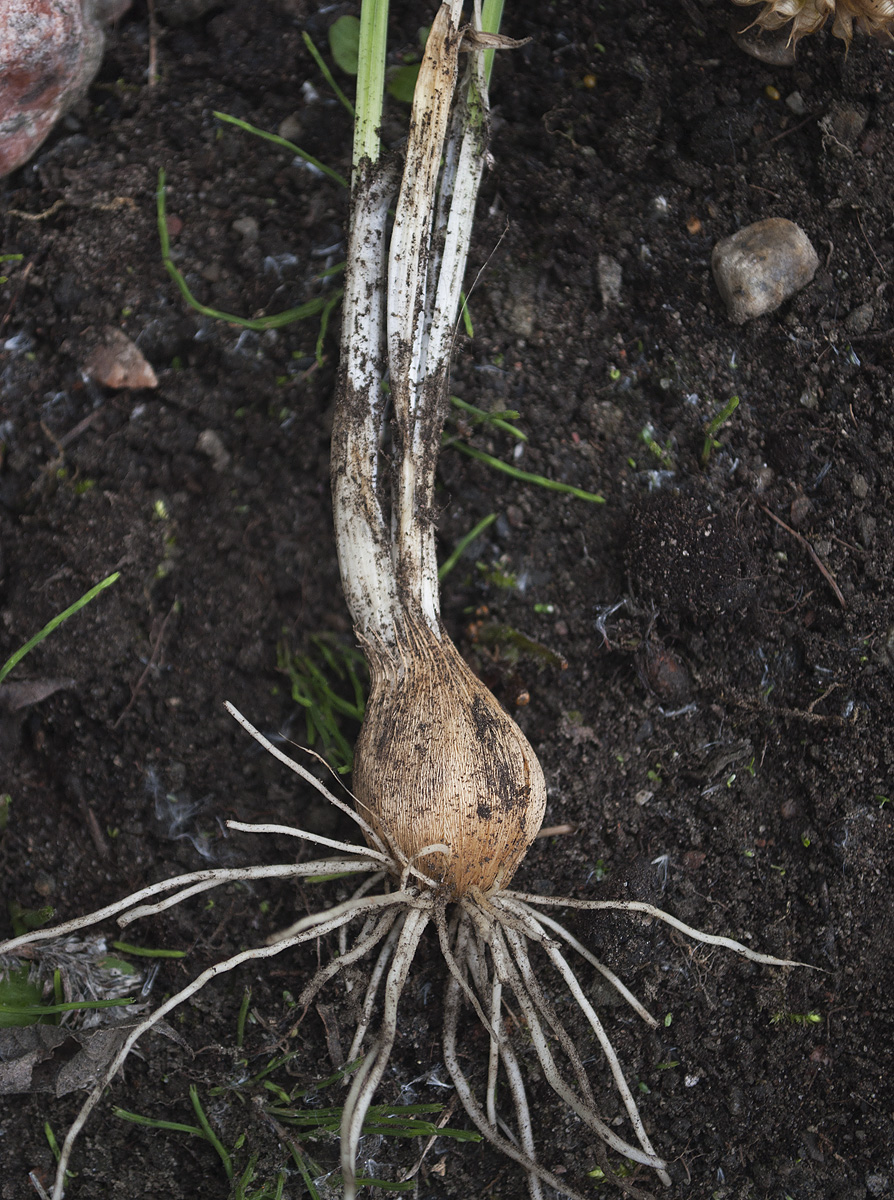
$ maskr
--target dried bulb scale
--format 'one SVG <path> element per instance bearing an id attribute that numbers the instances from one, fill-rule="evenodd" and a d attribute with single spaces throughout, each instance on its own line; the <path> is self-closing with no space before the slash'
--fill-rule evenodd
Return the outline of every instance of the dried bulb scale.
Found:
<path id="1" fill-rule="evenodd" d="M 850 45 L 855 28 L 864 34 L 890 38 L 894 32 L 894 0 L 733 0 L 741 6 L 764 2 L 764 7 L 754 23 L 767 30 L 777 30 L 791 22 L 790 41 L 794 45 L 801 37 L 819 31 L 831 18 L 833 34 Z"/>

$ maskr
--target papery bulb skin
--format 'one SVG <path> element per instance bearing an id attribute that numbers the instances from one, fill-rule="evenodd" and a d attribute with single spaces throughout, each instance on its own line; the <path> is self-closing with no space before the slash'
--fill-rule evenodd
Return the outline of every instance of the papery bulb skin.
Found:
<path id="1" fill-rule="evenodd" d="M 894 0 L 733 0 L 741 6 L 764 2 L 764 7 L 754 23 L 768 30 L 777 30 L 791 22 L 790 43 L 795 44 L 802 37 L 820 30 L 831 17 L 833 19 L 832 33 L 849 45 L 852 39 L 854 27 L 868 35 L 891 38 L 894 34 Z"/>
<path id="2" fill-rule="evenodd" d="M 486 894 L 507 885 L 541 826 L 546 804 L 546 788 L 541 766 L 523 733 L 467 665 L 443 631 L 440 638 L 423 625 L 411 625 L 402 629 L 397 649 L 365 646 L 372 674 L 372 687 L 364 723 L 355 750 L 353 788 L 359 811 L 390 845 L 410 859 L 428 845 L 445 844 L 451 852 L 424 855 L 414 865 L 441 885 L 450 900 L 476 892 Z"/>
<path id="3" fill-rule="evenodd" d="M 119 17 L 129 6 L 130 0 L 0 0 L 0 178 L 24 164 L 39 148 L 59 118 L 85 95 L 99 68 L 105 43 L 104 23 Z"/>

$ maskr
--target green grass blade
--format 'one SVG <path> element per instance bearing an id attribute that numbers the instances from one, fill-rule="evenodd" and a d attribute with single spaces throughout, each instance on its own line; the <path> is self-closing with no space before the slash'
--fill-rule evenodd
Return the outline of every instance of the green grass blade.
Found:
<path id="1" fill-rule="evenodd" d="M 328 66 L 320 54 L 317 48 L 307 32 L 303 30 L 302 37 L 305 45 L 319 69 L 339 100 L 346 109 L 353 120 L 355 116 L 354 106 L 336 82 Z"/>
<path id="2" fill-rule="evenodd" d="M 455 566 L 469 545 L 479 537 L 497 518 L 497 513 L 491 513 L 480 521 L 466 534 L 460 540 L 452 552 L 444 562 L 438 572 L 438 579 L 440 583 Z"/>
<path id="3" fill-rule="evenodd" d="M 549 490 L 571 495 L 586 501 L 599 504 L 606 503 L 603 496 L 532 473 L 520 470 L 490 455 L 469 446 L 459 441 L 448 439 L 444 444 L 452 447 L 472 458 L 482 462 L 520 481 L 531 483 Z"/>
<path id="4" fill-rule="evenodd" d="M 404 1182 L 392 1182 L 379 1180 L 363 1177 L 357 1177 L 356 1181 L 357 1187 L 364 1186 L 373 1187 L 385 1191 L 403 1193 L 414 1190 L 416 1184 L 412 1180 Z"/>
<path id="5" fill-rule="evenodd" d="M 0 1015 L 4 1016 L 27 1017 L 33 1017 L 36 1022 L 40 1017 L 72 1011 L 95 1010 L 113 1007 L 129 1006 L 135 1002 L 132 997 L 106 1000 L 67 1002 L 45 1005 L 31 1005 L 19 1006 L 0 1004 Z"/>
<path id="6" fill-rule="evenodd" d="M 232 1181 L 234 1176 L 234 1170 L 231 1157 L 212 1128 L 201 1104 L 196 1086 L 190 1085 L 189 1093 L 192 1104 L 204 1135 L 214 1148 L 221 1160 L 227 1175 L 228 1180 Z"/>
<path id="7" fill-rule="evenodd" d="M 216 118 L 288 150 L 306 162 L 343 187 L 349 186 L 346 178 L 328 166 L 293 143 L 277 135 L 261 129 L 243 120 L 215 110 L 213 114 Z"/>
<path id="8" fill-rule="evenodd" d="M 320 1196 L 318 1191 L 314 1184 L 313 1180 L 304 1157 L 296 1143 L 290 1140 L 288 1143 L 288 1147 L 293 1159 L 301 1174 L 311 1200 L 320 1200 Z"/>
<path id="9" fill-rule="evenodd" d="M 156 195 L 157 215 L 157 225 L 161 248 L 163 265 L 176 284 L 185 301 L 196 311 L 203 315 L 255 331 L 261 331 L 278 328 L 323 313 L 328 321 L 328 315 L 341 298 L 343 290 L 339 289 L 329 297 L 319 297 L 277 314 L 259 318 L 247 318 L 217 310 L 198 301 L 191 291 L 184 277 L 170 256 L 170 242 L 166 219 L 166 172 L 160 168 Z"/>
<path id="10" fill-rule="evenodd" d="M 453 405 L 461 410 L 475 417 L 477 421 L 488 424 L 505 432 L 522 442 L 528 442 L 528 436 L 509 422 L 518 418 L 520 414 L 514 410 L 507 410 L 501 413 L 490 413 L 452 395 L 449 399 Z"/>
<path id="11" fill-rule="evenodd" d="M 482 31 L 498 33 L 501 23 L 504 4 L 504 0 L 484 0 L 482 8 Z M 490 83 L 495 50 L 490 49 L 484 51 L 484 67 L 486 82 Z"/>
<path id="12" fill-rule="evenodd" d="M 187 952 L 183 951 L 160 948 L 147 948 L 124 942 L 117 941 L 112 943 L 113 948 L 123 953 L 127 953 L 137 957 L 152 958 L 166 958 L 177 959 L 186 957 Z"/>
<path id="13" fill-rule="evenodd" d="M 460 291 L 460 310 L 465 332 L 470 339 L 474 337 L 474 328 L 468 303 L 468 299 L 464 291 Z"/>
<path id="14" fill-rule="evenodd" d="M 318 366 L 322 366 L 324 361 L 323 346 L 326 335 L 331 314 L 343 296 L 343 289 L 338 289 L 323 307 L 321 312 L 320 327 L 315 349 L 315 358 Z"/>
<path id="15" fill-rule="evenodd" d="M 114 1115 L 126 1121 L 147 1127 L 161 1130 L 184 1133 L 205 1139 L 205 1135 L 202 1129 L 197 1127 L 180 1123 L 151 1118 L 118 1107 L 113 1105 L 112 1111 Z"/>
<path id="16" fill-rule="evenodd" d="M 252 991 L 250 987 L 247 987 L 244 992 L 237 1019 L 237 1048 L 242 1049 L 244 1041 L 245 1026 L 251 1000 Z"/>
<path id="17" fill-rule="evenodd" d="M 43 629 L 12 655 L 0 669 L 0 683 L 21 660 L 37 645 L 41 642 L 61 624 L 88 604 L 103 590 L 116 582 L 120 576 L 120 572 L 115 572 L 93 587 L 78 600 L 63 612 L 51 620 Z"/>

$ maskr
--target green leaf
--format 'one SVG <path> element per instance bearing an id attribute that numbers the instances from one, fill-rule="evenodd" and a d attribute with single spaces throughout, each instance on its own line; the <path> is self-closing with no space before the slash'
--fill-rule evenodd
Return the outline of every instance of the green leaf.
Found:
<path id="1" fill-rule="evenodd" d="M 30 1009 L 38 1004 L 42 995 L 42 987 L 37 983 L 29 982 L 29 966 L 24 964 L 16 971 L 10 971 L 5 979 L 0 984 L 0 1028 L 33 1024 L 37 1020 L 36 1016 L 21 1010 Z"/>
<path id="2" fill-rule="evenodd" d="M 357 75 L 358 71 L 360 28 L 360 19 L 350 15 L 345 15 L 338 18 L 329 29 L 329 40 L 330 50 L 337 65 L 347 75 Z"/>
<path id="3" fill-rule="evenodd" d="M 148 948 L 121 941 L 114 941 L 112 945 L 114 949 L 139 957 L 154 958 L 186 958 L 186 951 L 175 950 L 162 948 Z"/>
<path id="4" fill-rule="evenodd" d="M 389 75 L 386 85 L 386 90 L 391 96 L 400 101 L 408 104 L 412 103 L 414 93 L 419 71 L 419 64 L 414 64 L 401 67 Z"/>

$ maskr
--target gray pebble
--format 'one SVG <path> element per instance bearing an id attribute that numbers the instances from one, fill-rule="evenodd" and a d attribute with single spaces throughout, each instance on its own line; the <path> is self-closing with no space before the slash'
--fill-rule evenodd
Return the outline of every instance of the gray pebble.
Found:
<path id="1" fill-rule="evenodd" d="M 253 241 L 257 239 L 259 232 L 259 226 L 257 221 L 254 217 L 248 216 L 235 219 L 232 223 L 232 229 L 248 241 Z"/>
<path id="2" fill-rule="evenodd" d="M 277 132 L 280 137 L 292 142 L 298 142 L 301 138 L 304 132 L 302 123 L 297 113 L 293 113 L 283 119 L 278 127 Z"/>
<path id="3" fill-rule="evenodd" d="M 865 512 L 859 514 L 858 521 L 859 541 L 866 549 L 870 548 L 875 539 L 877 528 L 877 522 L 875 518 Z"/>
<path id="4" fill-rule="evenodd" d="M 786 97 L 785 102 L 790 111 L 799 117 L 806 115 L 808 110 L 802 94 L 798 91 L 794 91 Z"/>
<path id="5" fill-rule="evenodd" d="M 213 429 L 205 429 L 199 434 L 196 445 L 196 449 L 208 457 L 214 470 L 218 473 L 225 473 L 231 464 L 231 455 L 226 449 L 220 436 Z"/>
<path id="6" fill-rule="evenodd" d="M 874 318 L 874 309 L 870 303 L 865 303 L 851 311 L 846 318 L 844 323 L 847 331 L 856 335 L 863 335 L 871 328 Z"/>
<path id="7" fill-rule="evenodd" d="M 867 123 L 868 113 L 865 109 L 839 103 L 834 103 L 827 114 L 820 120 L 819 124 L 825 136 L 823 144 L 830 148 L 828 144 L 830 138 L 833 145 L 846 152 L 851 152 Z"/>
<path id="8" fill-rule="evenodd" d="M 717 243 L 712 254 L 712 271 L 717 285 L 732 320 L 739 324 L 773 311 L 812 280 L 818 266 L 818 256 L 803 230 L 793 222 L 783 218 L 769 218 L 746 227 Z"/>
<path id="9" fill-rule="evenodd" d="M 609 308 L 619 305 L 621 301 L 622 271 L 620 263 L 614 258 L 608 255 L 600 253 L 597 260 L 598 279 L 603 308 Z"/>
<path id="10" fill-rule="evenodd" d="M 748 24 L 745 17 L 746 28 L 742 28 L 743 22 L 743 14 L 736 13 L 731 19 L 731 34 L 738 47 L 753 58 L 777 67 L 794 65 L 796 61 L 795 49 L 791 44 L 788 28 L 771 31 L 762 29 L 753 24 Z"/>
<path id="11" fill-rule="evenodd" d="M 869 486 L 865 476 L 859 473 L 855 473 L 851 480 L 851 489 L 855 497 L 859 499 L 865 499 L 868 494 Z"/>

